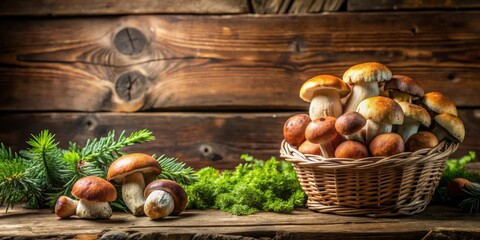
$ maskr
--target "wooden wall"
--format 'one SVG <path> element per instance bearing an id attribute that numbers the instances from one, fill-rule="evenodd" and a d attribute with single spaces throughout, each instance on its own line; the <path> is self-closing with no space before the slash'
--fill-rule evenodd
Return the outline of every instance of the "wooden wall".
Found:
<path id="1" fill-rule="evenodd" d="M 317 74 L 333 74 L 339 76 L 351 65 L 367 61 L 379 61 L 389 66 L 395 74 L 408 75 L 419 81 L 427 91 L 439 90 L 453 99 L 466 126 L 467 137 L 455 156 L 460 156 L 470 150 L 480 150 L 480 14 L 478 1 L 404 1 L 355 0 L 333 1 L 268 0 L 162 1 L 143 0 L 134 2 L 104 0 L 98 1 L 2 0 L 0 7 L 0 141 L 16 149 L 23 148 L 29 135 L 46 128 L 55 133 L 62 146 L 66 146 L 69 139 L 82 143 L 88 138 L 100 136 L 111 130 L 130 132 L 145 128 L 154 131 L 157 140 L 130 150 L 175 156 L 197 168 L 209 165 L 229 169 L 237 164 L 242 153 L 248 153 L 260 158 L 278 156 L 283 123 L 289 116 L 306 111 L 308 105 L 299 99 L 298 91 L 303 81 Z"/>

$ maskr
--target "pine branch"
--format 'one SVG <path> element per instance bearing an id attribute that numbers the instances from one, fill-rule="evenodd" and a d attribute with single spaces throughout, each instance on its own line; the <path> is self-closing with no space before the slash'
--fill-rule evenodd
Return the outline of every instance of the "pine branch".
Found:
<path id="1" fill-rule="evenodd" d="M 480 188 L 479 188 L 474 185 L 470 187 L 468 185 L 463 191 L 469 195 L 469 197 L 463 200 L 459 205 L 460 209 L 465 212 L 467 212 L 471 214 L 475 213 L 480 212 Z"/>
<path id="2" fill-rule="evenodd" d="M 178 159 L 173 157 L 167 157 L 164 155 L 157 157 L 154 154 L 153 156 L 160 164 L 162 168 L 162 173 L 156 178 L 161 179 L 167 179 L 186 185 L 192 184 L 198 180 L 198 176 L 193 170 L 193 168 L 189 167 L 185 167 L 186 164 L 182 162 L 178 162 Z"/>

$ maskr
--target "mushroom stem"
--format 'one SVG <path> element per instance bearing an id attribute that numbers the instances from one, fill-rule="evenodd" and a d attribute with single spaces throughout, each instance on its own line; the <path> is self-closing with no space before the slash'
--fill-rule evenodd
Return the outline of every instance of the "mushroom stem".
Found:
<path id="1" fill-rule="evenodd" d="M 392 130 L 392 125 L 390 124 L 384 124 L 372 121 L 373 120 L 367 120 L 366 129 L 366 143 L 367 145 L 378 135 L 382 133 L 390 133 Z"/>
<path id="2" fill-rule="evenodd" d="M 357 141 L 362 143 L 366 143 L 365 142 L 363 138 L 362 134 L 361 132 L 363 131 L 359 131 L 353 134 L 347 135 L 345 135 L 345 137 L 347 140 L 352 140 Z"/>
<path id="3" fill-rule="evenodd" d="M 139 216 L 144 215 L 144 210 L 143 212 L 145 200 L 143 193 L 145 186 L 143 175 L 140 171 L 132 174 L 125 177 L 123 182 L 122 189 L 122 196 L 125 203 L 128 208 L 135 216 Z"/>
<path id="4" fill-rule="evenodd" d="M 77 205 L 76 214 L 78 216 L 81 218 L 88 219 L 108 219 L 110 218 L 112 214 L 112 210 L 108 202 L 98 202 L 81 199 Z"/>
<path id="5" fill-rule="evenodd" d="M 155 190 L 150 193 L 145 202 L 144 211 L 147 216 L 153 219 L 161 219 L 171 214 L 174 208 L 174 200 L 170 194 L 165 191 L 161 190 Z"/>
<path id="6" fill-rule="evenodd" d="M 348 99 L 346 103 L 344 113 L 355 111 L 360 102 L 365 99 L 371 97 L 380 95 L 380 91 L 378 86 L 378 82 L 374 81 L 372 82 L 361 82 L 353 85 L 351 94 Z"/>
<path id="7" fill-rule="evenodd" d="M 397 133 L 401 136 L 405 143 L 407 141 L 410 136 L 418 132 L 418 131 L 420 124 L 419 122 L 414 120 L 410 118 L 405 118 L 405 119 L 402 125 L 398 128 Z"/>
<path id="8" fill-rule="evenodd" d="M 391 96 L 395 101 L 400 102 L 405 102 L 412 103 L 413 98 L 412 97 L 410 94 L 399 91 L 392 91 Z"/>
<path id="9" fill-rule="evenodd" d="M 323 157 L 327 158 L 331 158 L 335 157 L 334 149 L 333 148 L 331 144 L 331 142 L 326 142 L 328 143 L 323 143 L 319 144 L 322 154 Z"/>
<path id="10" fill-rule="evenodd" d="M 330 89 L 323 89 L 315 91 L 315 95 L 312 99 L 310 104 L 309 113 L 311 120 L 316 119 L 320 117 L 327 116 L 339 117 L 342 113 L 342 106 L 340 97 L 337 90 Z"/>
<path id="11" fill-rule="evenodd" d="M 450 134 L 442 127 L 437 125 L 432 129 L 432 133 L 437 137 L 438 141 L 439 142 L 440 142 L 445 139 L 449 139 L 450 138 Z"/>

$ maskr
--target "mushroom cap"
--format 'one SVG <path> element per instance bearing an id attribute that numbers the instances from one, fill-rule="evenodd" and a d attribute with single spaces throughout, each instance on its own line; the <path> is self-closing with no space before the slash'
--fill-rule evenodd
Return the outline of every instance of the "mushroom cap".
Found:
<path id="1" fill-rule="evenodd" d="M 391 79 L 384 85 L 384 89 L 387 90 L 395 90 L 407 93 L 413 96 L 420 97 L 424 96 L 424 89 L 415 81 L 411 78 L 407 76 L 399 75 L 393 75 Z"/>
<path id="2" fill-rule="evenodd" d="M 63 218 L 67 218 L 71 216 L 71 215 L 75 215 L 76 209 L 78 202 L 68 197 L 64 196 L 60 196 L 57 200 L 55 206 L 55 213 L 58 217 Z"/>
<path id="3" fill-rule="evenodd" d="M 405 144 L 405 148 L 407 152 L 414 152 L 421 149 L 428 148 L 432 148 L 438 145 L 438 140 L 436 136 L 432 133 L 427 131 L 421 131 L 423 132 L 418 132 L 414 134 L 408 138 Z"/>
<path id="4" fill-rule="evenodd" d="M 387 124 L 399 125 L 403 123 L 404 119 L 404 115 L 402 109 L 399 104 L 395 101 L 389 98 L 381 96 L 377 96 L 369 98 L 362 100 L 357 108 L 357 112 L 363 115 L 365 118 L 378 123 Z"/>
<path id="5" fill-rule="evenodd" d="M 439 92 L 428 92 L 430 93 L 426 93 L 422 99 L 422 104 L 432 111 L 436 113 L 449 113 L 457 116 L 457 110 L 455 104 L 445 95 Z"/>
<path id="6" fill-rule="evenodd" d="M 403 140 L 401 136 L 395 133 L 384 133 L 375 137 L 371 142 L 369 146 L 370 151 L 373 156 L 389 156 L 404 152 L 404 144 Z"/>
<path id="7" fill-rule="evenodd" d="M 114 186 L 109 182 L 99 177 L 93 176 L 88 176 L 80 179 L 74 184 L 71 192 L 73 196 L 74 196 L 78 199 L 90 201 L 101 202 L 111 202 L 116 200 L 117 196 L 117 192 Z"/>
<path id="8" fill-rule="evenodd" d="M 171 214 L 176 215 L 180 214 L 186 208 L 188 201 L 187 193 L 185 191 L 179 184 L 174 181 L 164 179 L 158 180 L 153 181 L 145 188 L 144 193 L 144 197 L 147 198 L 151 192 L 158 190 L 162 190 L 170 194 L 174 201 L 174 208 Z"/>
<path id="9" fill-rule="evenodd" d="M 307 102 L 311 102 L 311 101 L 315 95 L 315 92 L 322 89 L 327 89 L 336 90 L 339 94 L 341 98 L 346 96 L 350 93 L 350 89 L 340 78 L 330 75 L 318 75 L 307 80 L 302 86 L 300 90 L 300 98 Z"/>
<path id="10" fill-rule="evenodd" d="M 446 130 L 449 134 L 460 142 L 464 141 L 465 134 L 465 130 L 464 125 L 460 118 L 452 114 L 448 113 L 442 113 L 435 116 L 434 119 L 436 123 Z"/>
<path id="11" fill-rule="evenodd" d="M 308 154 L 319 155 L 321 154 L 321 152 L 320 146 L 321 145 L 312 143 L 307 140 L 306 140 L 298 147 L 298 151 L 304 154 Z"/>
<path id="12" fill-rule="evenodd" d="M 404 117 L 412 119 L 418 122 L 427 127 L 430 126 L 431 122 L 431 118 L 428 112 L 423 107 L 413 104 L 406 102 L 398 102 L 404 113 Z"/>
<path id="13" fill-rule="evenodd" d="M 346 158 L 359 159 L 368 157 L 369 153 L 367 147 L 363 144 L 359 142 L 350 140 L 349 140 L 342 143 L 336 148 L 335 153 L 335 157 L 338 158 Z"/>
<path id="14" fill-rule="evenodd" d="M 305 140 L 305 130 L 307 126 L 311 121 L 309 115 L 305 114 L 298 114 L 289 118 L 285 123 L 283 129 L 283 134 L 286 142 L 295 147 L 297 147 L 301 145 Z"/>
<path id="15" fill-rule="evenodd" d="M 329 142 L 336 137 L 337 133 L 335 129 L 335 125 L 336 117 L 325 116 L 316 119 L 309 123 L 306 129 L 305 134 L 307 140 L 313 143 L 319 144 Z"/>
<path id="16" fill-rule="evenodd" d="M 153 178 L 157 176 L 161 173 L 161 167 L 159 163 L 152 157 L 146 154 L 140 153 L 134 153 L 132 154 L 128 154 L 121 157 L 114 161 L 110 166 L 108 170 L 107 177 L 108 181 L 114 181 L 117 183 L 122 183 L 123 179 L 127 176 L 136 172 L 140 172 L 144 174 L 144 178 Z"/>
<path id="17" fill-rule="evenodd" d="M 380 63 L 376 62 L 368 62 L 364 63 L 358 64 L 349 68 L 343 75 L 343 81 L 348 84 L 353 84 L 361 82 L 372 82 L 377 81 L 375 82 L 387 81 L 391 79 L 392 73 L 390 69 L 386 66 Z"/>
<path id="18" fill-rule="evenodd" d="M 357 112 L 353 111 L 352 112 L 348 112 L 337 118 L 335 125 L 336 130 L 339 134 L 346 135 L 350 135 L 355 133 L 361 130 L 366 124 L 366 120 L 364 116 Z"/>

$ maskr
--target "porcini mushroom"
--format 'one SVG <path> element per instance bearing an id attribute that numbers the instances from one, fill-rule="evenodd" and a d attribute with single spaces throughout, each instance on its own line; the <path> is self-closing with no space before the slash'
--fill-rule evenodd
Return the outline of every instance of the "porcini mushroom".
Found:
<path id="1" fill-rule="evenodd" d="M 370 97 L 378 96 L 380 95 L 379 82 L 386 81 L 390 80 L 392 74 L 389 68 L 382 64 L 377 62 L 368 62 L 366 63 L 358 64 L 349 68 L 343 75 L 343 81 L 348 84 L 351 88 L 351 93 L 346 103 L 344 111 L 345 113 L 356 110 L 360 102 Z"/>
<path id="2" fill-rule="evenodd" d="M 337 117 L 342 114 L 342 108 L 341 99 L 350 93 L 349 87 L 339 78 L 329 75 L 318 75 L 306 81 L 302 86 L 300 90 L 300 98 L 307 102 L 310 102 L 309 115 L 312 120 L 324 116 L 330 116 Z"/>
<path id="3" fill-rule="evenodd" d="M 76 214 L 76 210 L 78 203 L 78 201 L 70 198 L 66 196 L 62 196 L 57 199 L 55 206 L 55 213 L 58 217 L 63 218 L 67 218 Z"/>
<path id="4" fill-rule="evenodd" d="M 291 146 L 295 147 L 299 147 L 305 140 L 305 130 L 307 126 L 311 121 L 310 117 L 306 114 L 298 114 L 289 118 L 285 123 L 283 129 L 283 134 L 286 142 L 288 142 Z"/>
<path id="5" fill-rule="evenodd" d="M 442 113 L 435 116 L 434 120 L 436 124 L 432 131 L 432 132 L 437 138 L 439 142 L 445 139 L 455 142 L 462 142 L 465 136 L 465 130 L 464 125 L 460 118 L 452 114 L 448 113 Z"/>
<path id="6" fill-rule="evenodd" d="M 144 207 L 144 211 L 147 216 L 153 219 L 161 219 L 167 216 L 172 215 L 178 215 L 183 212 L 186 207 L 188 199 L 185 191 L 179 184 L 175 182 L 170 180 L 163 180 L 156 180 L 152 182 L 146 187 L 144 192 L 144 196 L 146 200 Z"/>
<path id="7" fill-rule="evenodd" d="M 382 156 L 386 157 L 394 155 L 399 153 L 404 152 L 404 142 L 400 135 L 399 135 L 395 133 L 384 133 L 375 137 L 371 142 L 369 146 L 370 152 L 373 156 Z"/>
<path id="8" fill-rule="evenodd" d="M 76 197 L 79 201 L 76 210 L 76 215 L 81 218 L 90 219 L 106 219 L 110 218 L 112 214 L 112 210 L 108 202 L 115 201 L 117 197 L 117 193 L 115 187 L 109 182 L 101 178 L 94 176 L 88 176 L 78 180 L 73 186 L 72 191 L 72 195 Z"/>
<path id="9" fill-rule="evenodd" d="M 426 127 L 429 127 L 431 123 L 431 118 L 428 112 L 424 108 L 417 105 L 406 102 L 398 102 L 404 113 L 404 121 L 402 125 L 398 128 L 397 132 L 406 142 L 409 137 L 418 131 L 420 124 Z"/>
<path id="10" fill-rule="evenodd" d="M 366 131 L 366 136 L 365 138 L 366 144 L 370 144 L 373 138 L 382 133 L 387 133 L 392 131 L 392 125 L 399 125 L 403 123 L 404 119 L 404 115 L 402 109 L 398 103 L 391 99 L 386 97 L 380 96 L 364 99 L 358 106 L 357 111 L 361 114 L 367 119 L 367 123 L 365 127 Z"/>
<path id="11" fill-rule="evenodd" d="M 405 102 L 412 103 L 412 101 L 420 98 L 424 96 L 424 89 L 415 81 L 411 78 L 406 76 L 400 75 L 393 75 L 389 81 L 385 83 L 384 88 L 387 92 L 388 91 L 391 98 L 398 102 Z"/>
<path id="12" fill-rule="evenodd" d="M 423 132 L 418 132 L 409 137 L 405 144 L 405 147 L 406 151 L 410 152 L 414 152 L 421 149 L 428 148 L 432 148 L 438 145 L 438 140 L 436 136 L 432 133 L 427 131 L 421 131 Z"/>
<path id="13" fill-rule="evenodd" d="M 343 135 L 349 140 L 355 140 L 364 143 L 364 140 L 361 133 L 362 128 L 366 125 L 366 119 L 360 113 L 353 111 L 344 114 L 338 118 L 337 119 L 335 125 L 336 130 L 339 134 Z"/>
<path id="14" fill-rule="evenodd" d="M 335 150 L 335 157 L 338 158 L 346 158 L 359 159 L 368 157 L 369 153 L 367 147 L 361 143 L 356 141 L 348 140 L 339 145 Z"/>
<path id="15" fill-rule="evenodd" d="M 134 153 L 132 154 L 124 155 L 113 162 L 108 169 L 107 178 L 109 181 L 113 181 L 118 184 L 122 183 L 122 196 L 125 203 L 129 210 L 136 216 L 144 215 L 143 211 L 145 200 L 143 194 L 144 189 L 146 184 L 150 183 L 153 180 L 161 173 L 161 166 L 154 158 L 146 154 L 140 153 Z"/>
<path id="16" fill-rule="evenodd" d="M 457 116 L 457 110 L 455 104 L 445 95 L 439 92 L 430 92 L 426 94 L 425 94 L 423 98 L 422 99 L 422 105 L 430 114 L 432 119 L 435 115 L 442 113 L 449 113 L 453 115 Z"/>
<path id="17" fill-rule="evenodd" d="M 319 145 L 321 150 L 324 157 L 329 158 L 334 157 L 334 150 L 332 146 L 331 141 L 336 137 L 337 133 L 335 129 L 335 122 L 336 118 L 327 116 L 321 117 L 316 119 L 309 123 L 306 129 L 305 134 L 307 140 L 311 142 Z"/>
<path id="18" fill-rule="evenodd" d="M 321 154 L 321 150 L 319 145 L 317 144 L 311 143 L 310 141 L 306 140 L 298 147 L 298 151 L 304 154 L 308 154 L 319 155 Z"/>

